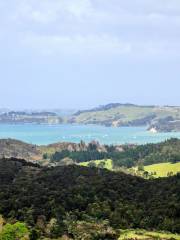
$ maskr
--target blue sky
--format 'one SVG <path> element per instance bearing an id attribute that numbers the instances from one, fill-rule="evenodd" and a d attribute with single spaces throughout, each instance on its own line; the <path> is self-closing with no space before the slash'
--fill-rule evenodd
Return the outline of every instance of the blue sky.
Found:
<path id="1" fill-rule="evenodd" d="M 0 91 L 0 107 L 17 108 L 85 108 L 113 102 L 128 102 L 140 104 L 180 105 L 179 91 L 180 87 L 180 0 L 174 0 L 84 0 L 0 0 L 0 7 Z"/>

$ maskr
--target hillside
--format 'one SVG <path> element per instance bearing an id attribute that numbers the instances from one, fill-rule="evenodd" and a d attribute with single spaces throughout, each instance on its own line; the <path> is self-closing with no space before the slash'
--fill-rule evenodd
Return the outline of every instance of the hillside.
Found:
<path id="1" fill-rule="evenodd" d="M 156 173 L 152 175 L 155 177 L 167 177 L 169 175 L 173 175 L 178 173 L 179 171 L 180 173 L 180 162 L 176 163 L 162 163 L 150 165 L 144 167 L 144 170 L 149 172 L 150 173 Z"/>
<path id="2" fill-rule="evenodd" d="M 172 118 L 174 117 L 168 117 L 161 119 L 157 119 L 155 122 L 150 125 L 148 130 L 158 132 L 180 132 L 180 122 L 179 118 L 177 119 Z"/>
<path id="3" fill-rule="evenodd" d="M 52 124 L 56 125 L 57 124 L 69 123 L 84 124 L 96 124 L 106 126 L 120 127 L 125 126 L 147 126 L 147 129 L 156 132 L 167 132 L 180 131 L 180 107 L 176 106 L 143 106 L 131 104 L 110 103 L 106 105 L 100 106 L 92 109 L 79 111 L 74 113 L 74 111 L 65 111 L 64 113 L 59 110 L 45 111 L 12 111 L 0 112 L 0 124 Z"/>
<path id="4" fill-rule="evenodd" d="M 98 152 L 106 152 L 106 149 L 104 145 L 100 145 L 97 141 L 93 141 L 87 144 L 82 141 L 79 143 L 63 142 L 55 143 L 47 145 L 42 145 L 40 146 L 27 143 L 14 139 L 0 139 L 0 158 L 4 157 L 7 158 L 19 158 L 24 159 L 30 161 L 38 161 L 39 163 L 43 163 L 46 159 L 48 164 L 49 160 L 48 157 L 49 157 L 57 152 L 61 152 L 65 151 L 72 152 L 83 152 L 88 150 L 88 148 L 92 150 L 91 148 L 96 148 Z M 119 146 L 114 147 L 119 151 L 121 151 L 123 147 Z"/>
<path id="5" fill-rule="evenodd" d="M 88 165 L 90 161 L 97 160 L 97 166 L 101 162 L 100 167 L 104 167 L 109 169 L 118 170 L 122 170 L 122 168 L 135 168 L 133 167 L 141 168 L 150 165 L 161 163 L 173 163 L 175 168 L 176 168 L 176 172 L 180 172 L 179 165 L 174 163 L 180 162 L 180 139 L 171 139 L 164 142 L 159 143 L 155 144 L 137 145 L 102 145 L 95 141 L 93 141 L 87 144 L 82 141 L 79 143 L 61 142 L 43 146 L 33 145 L 16 140 L 12 139 L 0 139 L 0 157 L 12 158 L 19 158 L 23 159 L 44 165 L 49 165 L 53 166 L 62 165 L 76 164 L 83 163 L 84 167 Z M 105 160 L 109 158 L 109 161 Z"/>
<path id="6" fill-rule="evenodd" d="M 88 146 L 93 146 L 100 152 L 106 151 L 105 146 L 100 144 L 99 142 L 95 141 L 89 142 L 91 143 L 86 143 L 83 141 L 79 142 L 81 143 L 62 142 L 54 143 L 52 144 L 39 146 L 39 150 L 43 153 L 51 154 L 59 151 L 60 152 L 66 150 L 70 152 L 88 151 Z M 117 146 L 117 148 L 119 147 L 121 146 Z"/>
<path id="7" fill-rule="evenodd" d="M 176 173 L 180 173 L 180 162 L 174 163 L 170 163 L 172 162 L 154 164 L 145 166 L 141 165 L 136 167 L 128 168 L 123 166 L 121 167 L 113 167 L 113 161 L 110 159 L 104 159 L 102 160 L 93 160 L 86 162 L 79 163 L 78 165 L 82 166 L 91 167 L 96 167 L 102 169 L 107 169 L 111 171 L 122 172 L 127 173 L 125 174 L 130 174 L 134 176 L 138 176 L 142 177 L 146 179 L 150 179 L 155 178 L 172 176 L 178 174 Z"/>
<path id="8" fill-rule="evenodd" d="M 152 180 L 146 180 L 121 173 L 117 173 L 101 169 L 73 166 L 46 168 L 33 165 L 22 160 L 14 159 L 0 159 L 0 205 L 1 213 L 7 219 L 14 219 L 25 222 L 33 231 L 34 237 L 37 233 L 50 238 L 56 238 L 66 234 L 67 239 L 117 239 L 120 235 L 119 229 L 136 228 L 152 229 L 170 231 L 175 233 L 180 231 L 179 222 L 179 201 L 180 175 L 172 177 Z M 86 238 L 83 238 L 84 234 L 86 234 Z"/>
<path id="9" fill-rule="evenodd" d="M 180 162 L 180 139 L 171 139 L 161 143 L 153 144 L 137 145 L 133 145 L 111 146 L 105 145 L 100 149 L 104 150 L 100 152 L 96 145 L 90 145 L 86 150 L 80 151 L 74 151 L 64 150 L 59 152 L 57 151 L 50 156 L 50 163 L 55 164 L 59 164 L 64 158 L 68 158 L 73 160 L 73 162 L 77 164 L 81 163 L 86 166 L 93 160 L 98 160 L 98 164 L 101 162 L 105 162 L 104 167 L 110 169 L 108 168 L 115 170 L 123 168 L 121 167 L 129 168 L 136 167 L 141 168 L 144 166 L 160 163 L 172 163 L 174 164 Z M 180 171 L 177 164 L 177 172 Z M 112 159 L 108 161 L 106 159 Z"/>
<path id="10" fill-rule="evenodd" d="M 96 108 L 90 110 L 80 111 L 73 115 L 73 117 L 69 119 L 69 123 L 88 124 L 96 124 L 108 126 L 113 126 L 117 127 L 124 126 L 147 126 L 151 128 L 157 124 L 161 124 L 164 120 L 171 118 L 171 121 L 180 120 L 180 107 L 166 106 L 141 106 L 130 104 L 121 104 L 115 103 L 117 104 L 110 104 Z M 157 130 L 162 131 L 176 131 L 180 129 L 177 125 L 180 126 L 180 122 L 176 121 L 176 128 L 172 127 L 173 128 L 157 128 Z M 171 124 L 167 121 L 166 122 L 167 124 Z"/>
<path id="11" fill-rule="evenodd" d="M 0 139 L 0 158 L 4 157 L 8 158 L 12 158 L 11 157 L 24 159 L 34 161 L 42 159 L 41 154 L 36 145 L 29 144 L 18 140 L 12 139 Z"/>
<path id="12" fill-rule="evenodd" d="M 0 158 L 19 158 L 45 166 L 59 166 L 72 165 L 76 164 L 90 167 L 94 166 L 100 168 L 105 168 L 109 170 L 118 171 L 147 178 L 158 177 L 165 177 L 180 172 L 180 140 L 176 139 L 171 139 L 161 143 L 156 144 L 136 145 L 119 145 L 113 146 L 105 145 L 101 145 L 96 141 L 86 144 L 82 141 L 79 143 L 56 143 L 44 146 L 40 146 L 28 144 L 17 140 L 9 139 L 0 139 Z"/>

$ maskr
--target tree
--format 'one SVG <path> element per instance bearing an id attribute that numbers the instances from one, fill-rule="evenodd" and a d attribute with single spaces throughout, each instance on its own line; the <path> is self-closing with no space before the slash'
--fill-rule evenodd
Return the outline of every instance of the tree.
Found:
<path id="1" fill-rule="evenodd" d="M 29 235 L 30 240 L 35 240 L 39 239 L 40 235 L 39 231 L 36 229 L 32 229 L 30 233 L 30 237 Z"/>
<path id="2" fill-rule="evenodd" d="M 88 167 L 92 167 L 90 168 L 95 167 L 96 167 L 96 163 L 94 162 L 89 162 L 88 165 Z"/>
<path id="3" fill-rule="evenodd" d="M 103 161 L 101 161 L 98 165 L 97 167 L 100 168 L 105 168 L 105 162 Z"/>
<path id="4" fill-rule="evenodd" d="M 144 171 L 144 168 L 143 164 L 139 164 L 138 167 L 138 171 Z"/>
<path id="5" fill-rule="evenodd" d="M 48 159 L 48 154 L 46 153 L 43 154 L 43 159 L 46 159 L 44 160 Z"/>
<path id="6" fill-rule="evenodd" d="M 29 232 L 25 224 L 23 223 L 17 222 L 14 224 L 9 224 L 9 223 L 4 226 L 1 233 L 0 234 L 0 240 L 29 240 Z"/>
<path id="7" fill-rule="evenodd" d="M 173 172 L 172 171 L 167 173 L 167 177 L 173 176 Z"/>
<path id="8" fill-rule="evenodd" d="M 172 163 L 176 163 L 180 161 L 180 155 L 176 154 L 174 154 L 170 157 L 172 158 L 170 159 Z"/>
<path id="9" fill-rule="evenodd" d="M 149 171 L 145 171 L 143 174 L 144 177 L 147 178 L 148 178 L 149 173 L 147 172 Z"/>

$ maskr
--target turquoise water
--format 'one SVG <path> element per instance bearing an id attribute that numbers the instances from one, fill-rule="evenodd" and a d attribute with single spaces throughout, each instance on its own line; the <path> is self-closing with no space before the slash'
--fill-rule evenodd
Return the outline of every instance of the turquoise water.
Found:
<path id="1" fill-rule="evenodd" d="M 29 143 L 42 145 L 47 144 L 58 142 L 80 142 L 80 140 L 87 142 L 89 142 L 93 140 L 97 140 L 101 143 L 108 144 L 114 144 L 135 143 L 139 144 L 160 142 L 166 139 L 174 137 L 180 138 L 180 132 L 176 133 L 151 133 L 147 131 L 145 127 L 125 127 L 117 128 L 89 125 L 36 125 L 30 124 L 14 125 L 0 124 L 0 138 L 12 138 L 21 140 Z"/>

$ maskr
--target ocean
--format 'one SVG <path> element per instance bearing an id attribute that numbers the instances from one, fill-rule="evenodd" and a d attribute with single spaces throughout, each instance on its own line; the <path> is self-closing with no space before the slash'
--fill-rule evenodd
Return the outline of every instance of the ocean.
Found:
<path id="1" fill-rule="evenodd" d="M 121 127 L 117 128 L 100 126 L 94 125 L 63 125 L 47 125 L 25 124 L 12 125 L 8 124 L 0 124 L 0 138 L 9 138 L 21 140 L 30 143 L 40 145 L 44 145 L 53 143 L 58 142 L 73 142 L 77 143 L 81 141 L 89 142 L 93 140 L 96 140 L 103 144 L 127 144 L 131 143 L 136 144 L 157 143 L 173 137 L 180 138 L 180 132 L 172 133 L 153 133 L 146 131 L 146 127 Z"/>

